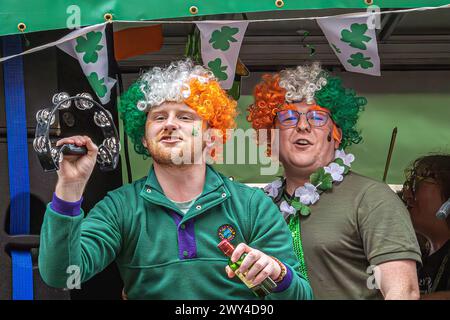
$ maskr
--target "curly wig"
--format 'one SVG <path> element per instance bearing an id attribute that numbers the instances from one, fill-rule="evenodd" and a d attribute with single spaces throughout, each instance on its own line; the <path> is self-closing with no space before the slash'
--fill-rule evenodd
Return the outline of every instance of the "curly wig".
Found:
<path id="1" fill-rule="evenodd" d="M 209 127 L 220 134 L 223 143 L 227 139 L 226 130 L 235 128 L 235 122 L 237 103 L 223 90 L 211 71 L 199 65 L 195 65 L 190 59 L 173 62 L 166 68 L 155 67 L 142 75 L 121 97 L 119 107 L 120 118 L 124 121 L 125 132 L 130 138 L 134 145 L 134 150 L 145 158 L 149 156 L 148 150 L 142 145 L 142 139 L 145 134 L 145 126 L 148 112 L 154 107 L 158 106 L 165 102 L 175 102 L 184 103 L 197 112 L 202 119 L 208 123 Z"/>
<path id="2" fill-rule="evenodd" d="M 355 129 L 359 114 L 368 101 L 363 97 L 358 97 L 353 90 L 344 88 L 340 78 L 332 76 L 321 68 L 320 64 L 316 62 L 310 65 L 300 66 L 294 69 L 286 69 L 275 75 L 264 75 L 261 82 L 255 87 L 254 94 L 254 103 L 248 109 L 249 113 L 247 120 L 252 123 L 252 127 L 256 130 L 261 129 L 270 129 L 274 127 L 276 113 L 281 110 L 290 109 L 294 107 L 289 103 L 304 101 L 309 104 L 315 103 L 321 107 L 329 110 L 332 120 L 342 131 L 342 136 L 340 140 L 340 147 L 343 149 L 353 144 L 359 143 L 362 139 L 361 134 Z"/>

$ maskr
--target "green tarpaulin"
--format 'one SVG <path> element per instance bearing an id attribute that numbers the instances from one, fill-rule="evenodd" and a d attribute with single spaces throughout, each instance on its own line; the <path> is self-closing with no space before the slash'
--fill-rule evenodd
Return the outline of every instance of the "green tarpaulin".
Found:
<path id="1" fill-rule="evenodd" d="M 71 15 L 80 11 L 81 27 L 105 22 L 105 14 L 110 13 L 114 20 L 131 20 L 135 21 L 223 14 L 230 13 L 261 12 L 265 11 L 319 9 L 342 8 L 361 9 L 367 8 L 369 4 L 377 5 L 381 8 L 410 8 L 427 6 L 434 7 L 448 4 L 449 0 L 376 0 L 372 1 L 366 0 L 311 0 L 307 1 L 287 0 L 256 0 L 210 0 L 206 1 L 196 0 L 126 0 L 113 0 L 103 1 L 81 0 L 75 2 L 71 0 L 19 0 L 0 0 L 0 35 L 20 33 L 18 26 L 21 22 L 26 27 L 25 32 L 32 32 L 66 28 Z M 194 5 L 197 9 L 197 14 L 192 14 L 190 10 Z"/>

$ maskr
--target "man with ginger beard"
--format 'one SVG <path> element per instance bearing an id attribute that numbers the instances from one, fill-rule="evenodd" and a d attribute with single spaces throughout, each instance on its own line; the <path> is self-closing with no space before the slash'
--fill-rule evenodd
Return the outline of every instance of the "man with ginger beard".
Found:
<path id="1" fill-rule="evenodd" d="M 61 139 L 58 145 L 65 143 L 88 147 L 88 154 L 83 156 L 64 156 L 58 172 L 58 181 L 52 202 L 48 205 L 42 228 L 39 261 L 39 270 L 45 282 L 54 287 L 66 287 L 68 265 L 80 267 L 81 282 L 86 281 L 115 260 L 124 282 L 124 295 L 129 299 L 255 299 L 256 295 L 239 280 L 227 265 L 229 259 L 216 247 L 224 238 L 235 245 L 231 258 L 234 263 L 246 252 L 246 257 L 240 263 L 239 272 L 245 275 L 245 280 L 251 287 L 260 288 L 262 281 L 274 283 L 271 293 L 265 296 L 269 299 L 311 299 L 311 290 L 306 280 L 297 272 L 298 266 L 290 239 L 289 231 L 282 218 L 277 214 L 277 207 L 260 191 L 229 180 L 206 164 L 207 156 L 213 156 L 213 143 L 222 143 L 226 140 L 225 131 L 235 126 L 236 102 L 227 96 L 210 71 L 187 60 L 175 62 L 164 68 L 155 67 L 140 77 L 122 97 L 119 109 L 126 133 L 133 141 L 135 151 L 145 157 L 151 156 L 154 160 L 148 176 L 111 192 L 91 210 L 84 220 L 81 205 L 83 191 L 96 162 L 97 148 L 87 136 L 78 136 Z"/>
<path id="2" fill-rule="evenodd" d="M 317 62 L 312 64 L 284 70 L 274 75 L 265 75 L 255 89 L 255 100 L 249 111 L 248 119 L 256 130 L 278 130 L 279 142 L 273 137 L 268 147 L 283 165 L 285 175 L 266 186 L 265 191 L 278 206 L 289 227 L 302 274 L 310 281 L 316 299 L 417 299 L 419 295 L 415 263 L 421 261 L 419 248 L 409 216 L 401 201 L 385 184 L 360 175 L 350 170 L 354 156 L 343 151 L 350 145 L 361 141 L 360 133 L 355 129 L 359 113 L 366 102 L 365 98 L 356 96 L 355 92 L 343 87 L 340 79 L 329 74 Z"/>

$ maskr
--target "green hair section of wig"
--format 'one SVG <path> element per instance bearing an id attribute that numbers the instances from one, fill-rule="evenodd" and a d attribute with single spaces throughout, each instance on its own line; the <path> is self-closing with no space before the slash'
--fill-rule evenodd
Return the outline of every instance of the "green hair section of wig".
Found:
<path id="1" fill-rule="evenodd" d="M 330 110 L 332 119 L 335 123 L 342 131 L 342 138 L 340 148 L 344 149 L 353 144 L 357 144 L 362 141 L 362 137 L 359 131 L 355 129 L 360 114 L 367 102 L 366 98 L 357 96 L 354 90 L 343 88 L 341 78 L 331 76 L 327 78 L 327 84 L 320 90 L 315 93 L 315 102 L 319 105 Z"/>
<path id="2" fill-rule="evenodd" d="M 141 111 L 136 107 L 138 102 L 139 101 L 145 98 L 140 88 L 140 83 L 135 81 L 121 97 L 118 109 L 120 116 L 124 124 L 124 130 L 133 143 L 135 152 L 142 155 L 145 160 L 149 155 L 148 151 L 141 142 L 145 134 L 145 127 L 147 116 L 145 112 Z"/>

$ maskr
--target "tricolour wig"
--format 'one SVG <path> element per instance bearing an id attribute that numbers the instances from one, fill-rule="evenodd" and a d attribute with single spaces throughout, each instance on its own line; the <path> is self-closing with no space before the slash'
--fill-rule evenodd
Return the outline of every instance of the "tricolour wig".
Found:
<path id="1" fill-rule="evenodd" d="M 173 102 L 184 103 L 196 111 L 203 120 L 207 122 L 210 128 L 221 134 L 222 142 L 226 141 L 226 130 L 235 128 L 235 122 L 237 102 L 226 94 L 211 71 L 199 65 L 195 65 L 190 59 L 173 62 L 166 68 L 155 67 L 142 75 L 121 97 L 119 107 L 120 117 L 124 122 L 125 131 L 132 141 L 136 152 L 145 158 L 150 155 L 142 143 L 145 132 L 145 126 L 147 114 L 152 108 L 160 105 L 165 102 Z"/>
<path id="2" fill-rule="evenodd" d="M 358 97 L 353 90 L 344 88 L 340 78 L 332 76 L 320 67 L 320 64 L 316 62 L 310 65 L 300 66 L 294 69 L 286 69 L 275 75 L 264 75 L 261 82 L 255 87 L 254 94 L 254 103 L 248 108 L 249 114 L 247 118 L 251 123 L 254 129 L 270 129 L 274 128 L 276 114 L 278 111 L 292 108 L 292 103 L 304 101 L 308 104 L 313 104 L 314 102 L 318 105 L 329 110 L 334 124 L 342 130 L 342 136 L 340 140 L 340 147 L 345 148 L 353 144 L 359 143 L 362 139 L 360 133 L 356 130 L 356 126 L 359 115 L 367 101 L 364 97 Z M 268 148 L 270 154 L 270 144 Z"/>

